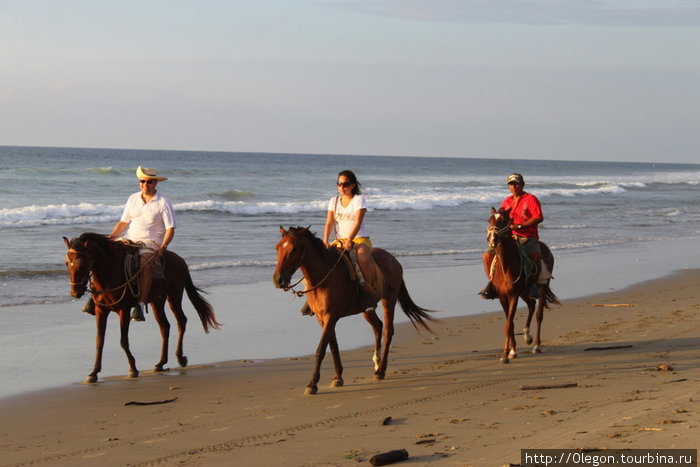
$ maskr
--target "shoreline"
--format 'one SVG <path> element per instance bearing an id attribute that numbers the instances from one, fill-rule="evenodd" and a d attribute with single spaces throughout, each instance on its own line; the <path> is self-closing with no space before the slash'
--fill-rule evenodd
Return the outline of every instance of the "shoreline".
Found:
<path id="1" fill-rule="evenodd" d="M 183 299 L 184 310 L 189 319 L 184 348 L 191 364 L 232 360 L 257 360 L 307 355 L 315 351 L 319 336 L 319 328 L 314 318 L 299 316 L 302 300 L 274 288 L 270 282 L 213 287 L 206 296 L 214 307 L 218 320 L 225 324 L 220 330 L 205 334 L 187 298 Z M 91 369 L 94 353 L 95 319 L 80 312 L 84 299 L 68 303 L 17 306 L 2 309 L 9 332 L 0 335 L 0 348 L 4 349 L 0 362 L 5 377 L 0 383 L 0 398 L 83 381 Z M 693 265 L 690 258 L 682 253 L 692 241 L 677 243 L 671 252 L 663 242 L 651 242 L 610 251 L 558 255 L 552 285 L 554 291 L 563 301 L 626 287 L 638 282 L 672 274 L 674 270 Z M 485 282 L 482 264 L 474 264 L 404 270 L 407 287 L 415 302 L 426 308 L 439 310 L 438 318 L 477 315 L 501 311 L 497 301 L 484 301 L 476 294 Z M 160 346 L 160 333 L 149 313 L 145 323 L 132 323 L 130 330 L 131 349 L 136 358 L 139 371 L 149 370 L 156 360 Z M 124 354 L 119 345 L 119 321 L 113 316 L 109 318 L 101 377 L 124 375 L 127 370 Z M 349 350 L 373 344 L 372 334 L 362 317 L 349 317 L 338 322 L 338 337 L 341 350 Z M 173 326 L 170 336 L 170 366 L 176 365 L 173 353 L 176 332 Z M 400 310 L 396 315 L 396 323 L 409 322 Z"/>
<path id="2" fill-rule="evenodd" d="M 32 465 L 233 465 L 355 465 L 380 452 L 407 448 L 410 458 L 404 463 L 447 465 L 499 465 L 520 462 L 519 449 L 691 448 L 700 444 L 700 368 L 696 365 L 700 354 L 700 269 L 691 269 L 617 290 L 570 299 L 545 311 L 542 354 L 531 355 L 518 334 L 519 355 L 509 366 L 497 363 L 504 336 L 502 311 L 449 317 L 434 327 L 438 335 L 417 334 L 406 321 L 398 324 L 390 356 L 386 381 L 374 382 L 368 347 L 342 351 L 345 387 L 331 389 L 332 361 L 328 353 L 322 368 L 318 396 L 302 395 L 311 373 L 313 358 L 308 356 L 255 360 L 240 359 L 197 365 L 159 375 L 143 370 L 139 379 L 130 380 L 120 376 L 102 377 L 97 385 L 78 384 L 1 398 L 3 466 Z M 523 391 L 520 386 L 574 384 L 574 387 Z M 159 401 L 177 399 L 158 406 L 124 406 L 128 401 Z M 413 296 L 420 305 L 430 305 L 432 298 L 418 292 Z M 524 316 L 520 305 L 515 330 L 521 330 Z M 363 320 L 356 318 L 363 334 L 370 334 Z M 306 343 L 307 354 L 316 347 L 316 339 Z M 435 284 L 436 277 L 427 277 L 426 288 Z"/>
<path id="3" fill-rule="evenodd" d="M 299 313 L 303 300 L 274 288 L 270 282 L 213 287 L 205 297 L 213 304 L 221 329 L 205 334 L 187 298 L 182 299 L 189 322 L 183 345 L 190 364 L 238 360 L 260 360 L 273 358 L 300 357 L 314 352 L 319 338 L 319 328 L 314 317 L 301 317 Z M 15 306 L 2 309 L 9 332 L 0 335 L 0 348 L 4 349 L 0 361 L 5 377 L 0 383 L 0 398 L 82 382 L 90 371 L 94 354 L 95 319 L 80 312 L 84 299 L 67 303 Z M 664 277 L 692 265 L 692 259 L 682 253 L 692 241 L 677 243 L 670 252 L 664 242 L 651 242 L 610 251 L 558 255 L 551 287 L 561 300 L 569 300 L 626 287 L 638 282 Z M 415 302 L 426 308 L 438 310 L 437 318 L 478 315 L 501 311 L 497 301 L 484 301 L 475 293 L 486 283 L 481 263 L 457 266 L 410 269 L 404 271 L 407 287 Z M 160 335 L 151 314 L 147 314 L 145 323 L 131 323 L 130 341 L 139 371 L 148 371 L 155 362 L 160 348 Z M 128 369 L 119 341 L 118 319 L 112 315 L 108 321 L 101 377 L 124 375 Z M 337 328 L 340 348 L 345 351 L 373 344 L 373 338 L 364 320 L 358 316 L 340 320 Z M 171 324 L 169 365 L 176 365 L 174 354 L 176 331 L 172 316 L 167 312 Z M 397 311 L 395 323 L 409 322 L 404 313 Z"/>

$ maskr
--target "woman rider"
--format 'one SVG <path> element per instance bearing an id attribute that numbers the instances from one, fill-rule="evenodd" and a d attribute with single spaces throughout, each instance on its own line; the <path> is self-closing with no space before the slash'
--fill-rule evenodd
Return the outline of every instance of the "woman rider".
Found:
<path id="1" fill-rule="evenodd" d="M 372 245 L 364 221 L 366 210 L 365 198 L 361 193 L 361 186 L 352 170 L 342 170 L 337 177 L 337 186 L 339 195 L 331 198 L 328 205 L 327 216 L 323 237 L 323 241 L 326 247 L 338 247 L 346 251 L 355 250 L 358 262 L 366 284 L 373 284 L 375 273 L 371 258 Z M 361 304 L 365 312 L 376 310 L 377 303 L 367 291 L 361 289 Z M 306 303 L 302 309 L 302 314 L 312 314 Z M 330 236 L 334 230 L 336 239 L 329 243 Z"/>

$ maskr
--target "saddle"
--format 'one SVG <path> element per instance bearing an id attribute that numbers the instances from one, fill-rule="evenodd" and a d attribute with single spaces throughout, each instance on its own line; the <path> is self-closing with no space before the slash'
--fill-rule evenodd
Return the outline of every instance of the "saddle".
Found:
<path id="1" fill-rule="evenodd" d="M 542 242 L 537 239 L 540 249 L 540 264 L 538 265 L 532 260 L 526 247 L 527 240 L 523 241 L 523 238 L 514 236 L 518 249 L 521 267 L 520 273 L 524 276 L 527 283 L 535 282 L 538 285 L 547 285 L 549 280 L 553 278 L 552 273 L 549 269 L 545 260 L 545 256 L 549 253 L 549 248 Z M 495 255 L 491 263 L 489 278 L 493 279 L 494 270 L 496 263 Z"/>
<path id="2" fill-rule="evenodd" d="M 361 270 L 357 261 L 357 256 L 355 251 L 351 250 L 343 258 L 350 277 L 352 281 L 357 283 L 364 290 L 371 295 L 373 299 L 378 302 L 382 299 L 381 295 L 384 288 L 384 280 L 382 271 L 377 265 L 373 258 L 371 258 L 371 266 L 374 270 L 374 280 L 370 283 L 360 283 L 360 277 L 363 277 Z"/>
<path id="3" fill-rule="evenodd" d="M 537 266 L 530 256 L 520 237 L 513 236 L 516 242 L 520 263 L 520 269 L 518 277 L 523 278 L 526 283 L 531 283 L 538 271 Z M 497 255 L 494 255 L 491 261 L 489 273 L 489 280 L 492 281 L 495 273 L 497 259 Z"/>
<path id="4" fill-rule="evenodd" d="M 124 261 L 124 270 L 130 283 L 134 284 L 138 282 L 137 276 L 140 270 L 140 250 L 144 245 L 132 242 L 128 242 L 132 247 L 125 256 Z M 152 282 L 149 296 L 154 297 L 162 295 L 165 291 L 165 273 L 163 263 L 161 257 L 154 257 L 150 263 L 150 271 Z"/>

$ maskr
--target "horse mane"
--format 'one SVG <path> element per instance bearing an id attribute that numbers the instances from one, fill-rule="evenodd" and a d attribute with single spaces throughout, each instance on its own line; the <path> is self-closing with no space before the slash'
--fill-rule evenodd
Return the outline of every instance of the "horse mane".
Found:
<path id="1" fill-rule="evenodd" d="M 125 243 L 112 240 L 105 235 L 93 232 L 85 232 L 71 241 L 72 246 L 77 243 L 84 244 L 88 242 L 101 250 L 106 255 L 116 258 L 118 252 L 125 252 L 132 248 L 132 247 Z"/>
<path id="2" fill-rule="evenodd" d="M 302 236 L 310 240 L 311 244 L 317 251 L 321 255 L 325 257 L 331 256 L 331 254 L 334 259 L 338 257 L 333 253 L 335 249 L 331 249 L 327 248 L 323 242 L 314 232 L 310 231 L 308 227 L 296 226 L 298 227 L 290 227 L 289 231 L 293 236 L 298 237 Z"/>

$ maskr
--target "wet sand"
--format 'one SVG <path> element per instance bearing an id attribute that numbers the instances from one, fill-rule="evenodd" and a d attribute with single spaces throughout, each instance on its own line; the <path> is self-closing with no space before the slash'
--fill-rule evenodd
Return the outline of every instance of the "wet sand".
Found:
<path id="1" fill-rule="evenodd" d="M 329 388 L 334 368 L 329 353 L 322 368 L 319 395 L 304 396 L 304 388 L 311 376 L 313 357 L 307 357 L 197 365 L 160 374 L 142 371 L 141 378 L 109 377 L 94 385 L 74 385 L 0 400 L 2 466 L 186 465 L 191 466 L 337 466 L 366 465 L 373 454 L 405 448 L 411 457 L 400 465 L 494 466 L 520 463 L 520 449 L 551 448 L 607 449 L 614 448 L 698 448 L 700 441 L 700 270 L 687 270 L 669 277 L 642 283 L 623 290 L 572 300 L 545 311 L 542 354 L 532 354 L 518 334 L 519 355 L 508 365 L 498 363 L 503 341 L 503 313 L 449 318 L 434 326 L 437 335 L 417 334 L 407 322 L 398 326 L 385 381 L 374 382 L 370 348 L 342 352 L 345 387 Z M 525 312 L 519 311 L 515 329 L 523 328 Z M 128 402 L 164 402 L 156 405 L 135 405 Z"/>

